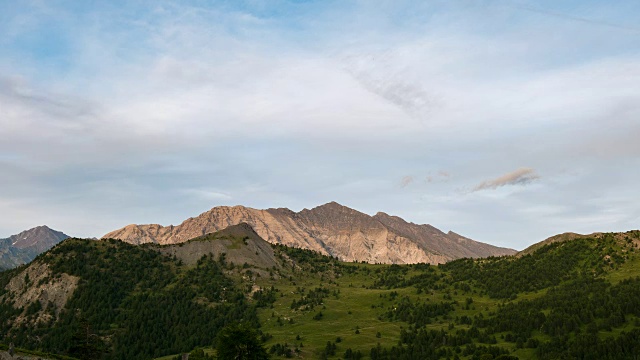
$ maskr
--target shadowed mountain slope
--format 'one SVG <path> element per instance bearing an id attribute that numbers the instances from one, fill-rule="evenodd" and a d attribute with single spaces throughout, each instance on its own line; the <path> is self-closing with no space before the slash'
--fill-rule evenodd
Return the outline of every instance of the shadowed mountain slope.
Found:
<path id="1" fill-rule="evenodd" d="M 217 258 L 224 255 L 225 261 L 239 265 L 246 264 L 262 268 L 280 267 L 280 263 L 277 260 L 271 245 L 260 237 L 247 223 L 241 223 L 211 234 L 204 235 L 193 239 L 183 243 L 167 245 L 161 245 L 151 244 L 147 245 L 166 255 L 173 256 L 181 260 L 187 265 L 193 265 L 197 263 L 203 255 L 210 254 Z"/>

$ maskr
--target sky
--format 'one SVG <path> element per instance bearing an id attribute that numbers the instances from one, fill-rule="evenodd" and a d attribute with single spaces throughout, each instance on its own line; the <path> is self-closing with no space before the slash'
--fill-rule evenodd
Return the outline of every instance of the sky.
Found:
<path id="1" fill-rule="evenodd" d="M 96 237 L 131 223 L 176 224 L 219 205 L 242 205 L 255 208 L 286 207 L 296 211 L 334 201 L 371 215 L 380 211 L 499 246 L 521 249 L 560 232 L 624 231 L 640 227 L 640 1 L 435 0 L 431 1 L 161 1 L 0 1 L 0 238 L 43 224 L 73 236 Z"/>

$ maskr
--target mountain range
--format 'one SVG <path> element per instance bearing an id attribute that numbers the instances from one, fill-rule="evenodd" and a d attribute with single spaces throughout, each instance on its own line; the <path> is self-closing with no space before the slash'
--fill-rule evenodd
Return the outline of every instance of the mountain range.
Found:
<path id="1" fill-rule="evenodd" d="M 28 263 L 41 253 L 51 248 L 69 236 L 59 231 L 53 230 L 46 226 L 39 226 L 22 232 L 4 239 L 0 239 L 0 269 L 7 269 L 16 267 L 22 264 Z"/>
<path id="2" fill-rule="evenodd" d="M 633 359 L 640 349 L 640 231 L 586 235 L 562 234 L 545 240 L 517 256 L 461 259 L 436 266 L 425 264 L 398 265 L 345 263 L 314 251 L 271 244 L 262 239 L 249 224 L 241 223 L 182 242 L 164 245 L 151 242 L 135 245 L 113 239 L 68 239 L 38 257 L 27 266 L 0 272 L 0 340 L 0 351 L 10 342 L 21 348 L 36 349 L 40 359 L 43 351 L 84 359 L 175 359 L 189 351 L 193 360 L 209 360 L 216 335 L 240 322 L 256 329 L 272 358 L 371 359 Z M 81 351 L 91 346 L 102 357 L 88 357 Z M 73 359 L 56 355 L 47 358 Z"/>
<path id="3" fill-rule="evenodd" d="M 155 243 L 161 245 L 182 243 L 194 238 L 218 231 L 233 225 L 245 223 L 252 227 L 259 236 L 268 242 L 298 248 L 313 250 L 325 255 L 336 257 L 343 261 L 362 261 L 370 263 L 388 263 L 395 264 L 424 263 L 437 264 L 460 258 L 475 258 L 516 254 L 515 250 L 498 247 L 470 239 L 452 232 L 445 233 L 430 225 L 424 224 L 420 225 L 408 222 L 399 217 L 380 212 L 372 216 L 333 202 L 296 212 L 283 208 L 260 210 L 242 206 L 224 206 L 216 207 L 193 218 L 189 218 L 179 225 L 162 226 L 157 224 L 141 225 L 132 224 L 106 234 L 102 238 L 114 238 L 133 244 Z"/>

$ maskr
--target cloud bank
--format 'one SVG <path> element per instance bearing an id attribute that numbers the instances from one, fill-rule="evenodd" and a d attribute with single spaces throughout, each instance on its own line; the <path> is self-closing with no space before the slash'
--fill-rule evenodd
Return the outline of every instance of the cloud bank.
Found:
<path id="1" fill-rule="evenodd" d="M 267 5 L 262 2 L 155 1 L 151 4 L 116 0 L 112 2 L 30 1 L 0 2 L 0 211 L 0 238 L 43 223 L 76 236 L 97 236 L 130 223 L 175 223 L 217 205 L 241 204 L 257 208 L 286 207 L 298 210 L 334 200 L 368 213 L 383 211 L 503 246 L 521 247 L 555 233 L 624 230 L 638 226 L 640 162 L 640 37 L 628 27 L 640 23 L 640 1 L 619 1 L 614 8 L 605 2 L 536 2 L 535 9 L 502 1 L 476 2 L 373 1 L 369 2 L 290 1 Z M 533 183 L 541 172 L 546 180 L 511 194 L 488 190 Z M 524 165 L 532 166 L 503 176 L 481 182 L 488 175 Z M 598 194 L 597 202 L 584 204 L 585 194 Z M 474 197 L 464 190 L 477 183 Z"/>

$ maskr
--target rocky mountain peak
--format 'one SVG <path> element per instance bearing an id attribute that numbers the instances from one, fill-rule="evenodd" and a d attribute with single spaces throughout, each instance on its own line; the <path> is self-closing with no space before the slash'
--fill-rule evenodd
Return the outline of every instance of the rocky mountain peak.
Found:
<path id="1" fill-rule="evenodd" d="M 242 206 L 226 206 L 216 207 L 196 217 L 188 219 L 176 226 L 143 225 L 129 226 L 106 234 L 103 238 L 114 238 L 135 244 L 149 243 L 168 244 L 182 243 L 194 238 L 222 230 L 231 226 L 245 223 L 267 242 L 314 250 L 324 254 L 335 256 L 346 261 L 365 261 L 375 263 L 411 263 L 424 262 L 436 264 L 459 258 L 514 254 L 513 250 L 500 248 L 477 242 L 460 236 L 448 235 L 429 225 L 418 225 L 407 222 L 402 218 L 381 213 L 371 216 L 335 202 L 331 202 L 309 209 L 304 209 L 297 213 L 285 208 L 261 210 Z"/>
<path id="2" fill-rule="evenodd" d="M 64 233 L 50 229 L 47 225 L 41 225 L 9 237 L 14 247 L 22 249 L 30 247 L 34 247 L 38 249 L 49 248 L 69 237 Z"/>
<path id="3" fill-rule="evenodd" d="M 69 236 L 59 231 L 54 230 L 44 225 L 20 232 L 19 234 L 13 235 L 5 239 L 0 239 L 0 268 L 12 268 L 22 264 L 30 262 L 34 258 L 41 253 L 51 248 L 60 242 L 69 237 Z"/>
<path id="4" fill-rule="evenodd" d="M 343 216 L 347 216 L 356 219 L 361 218 L 371 219 L 372 217 L 367 214 L 361 212 L 356 210 L 340 204 L 334 201 L 313 208 L 309 210 L 304 209 L 297 214 L 315 217 L 320 217 L 335 218 Z"/>
<path id="5" fill-rule="evenodd" d="M 367 231 L 373 229 L 379 231 L 383 230 L 383 226 L 372 217 L 366 214 L 334 202 L 331 202 L 308 210 L 304 210 L 298 213 L 300 219 L 306 223 L 308 227 L 316 231 L 324 231 L 322 229 L 335 232 L 354 231 Z"/>
<path id="6" fill-rule="evenodd" d="M 342 205 L 334 201 L 308 209 L 304 209 L 299 212 L 299 214 L 306 213 L 319 213 L 317 214 L 326 213 L 331 213 L 350 212 L 354 212 L 355 210 Z"/>

